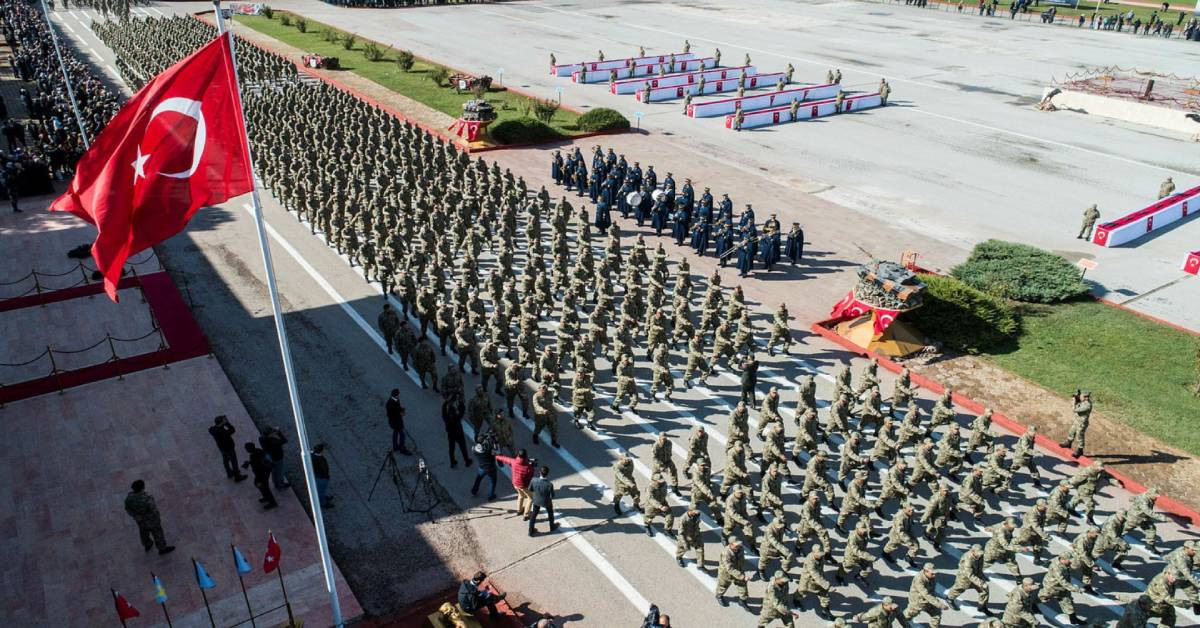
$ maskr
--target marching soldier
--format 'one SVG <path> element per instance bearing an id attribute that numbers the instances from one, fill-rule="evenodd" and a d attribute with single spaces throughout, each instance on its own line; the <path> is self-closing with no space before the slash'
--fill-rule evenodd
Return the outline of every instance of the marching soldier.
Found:
<path id="1" fill-rule="evenodd" d="M 477 386 L 476 391 L 468 403 L 467 408 L 467 416 L 473 427 L 476 434 L 482 434 L 482 426 L 490 419 L 494 412 L 491 404 L 490 397 L 482 386 Z"/>
<path id="2" fill-rule="evenodd" d="M 1195 571 L 1200 567 L 1200 558 L 1197 551 L 1197 543 L 1193 540 L 1187 540 L 1182 545 L 1171 552 L 1166 556 L 1165 561 L 1167 566 L 1176 570 L 1179 576 L 1176 583 L 1177 588 L 1183 590 L 1192 607 L 1193 613 L 1200 613 L 1200 583 L 1195 575 Z"/>
<path id="3" fill-rule="evenodd" d="M 1114 557 L 1111 563 L 1114 569 L 1118 568 L 1126 555 L 1130 550 L 1130 546 L 1123 538 L 1127 530 L 1126 519 L 1124 511 L 1118 511 L 1103 524 L 1092 552 L 1092 557 L 1096 559 L 1100 558 L 1110 550 L 1114 552 Z"/>
<path id="4" fill-rule="evenodd" d="M 1150 616 L 1158 617 L 1162 626 L 1174 626 L 1176 622 L 1176 607 L 1184 607 L 1188 606 L 1187 602 L 1176 597 L 1175 594 L 1182 577 L 1174 567 L 1168 567 L 1152 579 L 1146 590 L 1146 596 L 1150 601 L 1148 611 Z"/>
<path id="5" fill-rule="evenodd" d="M 865 611 L 854 615 L 851 621 L 857 623 L 864 623 L 870 628 L 892 628 L 893 623 L 904 624 L 899 607 L 891 596 L 884 596 L 880 604 L 876 605 Z"/>
<path id="6" fill-rule="evenodd" d="M 430 344 L 423 334 L 418 341 L 413 356 L 413 365 L 423 389 L 428 388 L 431 384 L 435 392 L 438 392 L 437 377 L 435 370 L 436 357 Z M 426 384 L 426 375 L 429 375 L 430 383 Z"/>
<path id="7" fill-rule="evenodd" d="M 966 552 L 962 556 L 959 561 L 954 583 L 947 593 L 947 598 L 957 611 L 960 607 L 957 598 L 970 588 L 978 593 L 978 604 L 982 612 L 989 617 L 994 615 L 988 606 L 990 595 L 987 576 L 984 575 L 983 558 L 983 549 L 981 545 L 975 544 Z"/>
<path id="8" fill-rule="evenodd" d="M 641 510 L 641 495 L 633 476 L 633 460 L 627 456 L 623 454 L 614 464 L 613 509 L 617 517 L 622 514 L 620 503 L 623 495 L 629 495 L 633 502 L 633 507 L 635 511 Z"/>
<path id="9" fill-rule="evenodd" d="M 766 523 L 764 511 L 771 510 L 776 520 L 783 519 L 785 509 L 782 494 L 782 477 L 777 466 L 768 466 L 766 472 L 762 475 L 758 507 L 756 516 L 761 522 Z"/>
<path id="10" fill-rule="evenodd" d="M 867 496 L 868 471 L 864 468 L 855 472 L 855 477 L 850 483 L 842 499 L 836 524 L 838 531 L 845 532 L 845 522 L 850 515 L 858 515 L 860 524 L 866 524 L 869 532 L 869 512 L 876 507 Z"/>
<path id="11" fill-rule="evenodd" d="M 702 376 L 699 382 L 703 383 L 704 379 L 711 373 L 711 369 L 703 354 L 703 339 L 699 334 L 695 334 L 688 340 L 688 349 L 686 366 L 683 375 L 685 388 L 690 388 L 692 385 L 692 379 L 699 375 Z"/>
<path id="12" fill-rule="evenodd" d="M 393 354 L 393 342 L 401 322 L 399 317 L 388 303 L 384 303 L 382 310 L 377 319 L 377 324 L 385 341 L 388 354 Z"/>
<path id="13" fill-rule="evenodd" d="M 1158 495 L 1158 488 L 1150 487 L 1147 491 L 1134 497 L 1130 504 L 1125 511 L 1127 523 L 1125 528 L 1127 533 L 1140 528 L 1144 531 L 1144 542 L 1148 550 L 1158 555 L 1157 542 L 1157 533 L 1156 524 L 1167 521 L 1164 517 L 1154 512 L 1154 505 Z"/>
<path id="14" fill-rule="evenodd" d="M 859 449 L 862 437 L 858 431 L 852 431 L 839 449 L 839 466 L 837 476 L 837 482 L 846 491 L 846 477 L 860 468 L 866 468 L 869 462 L 861 456 Z"/>
<path id="15" fill-rule="evenodd" d="M 769 583 L 763 601 L 757 626 L 763 628 L 777 619 L 781 621 L 787 626 L 794 626 L 793 612 L 790 603 L 793 596 L 789 595 L 789 577 L 782 571 L 776 571 Z"/>
<path id="16" fill-rule="evenodd" d="M 984 412 L 973 419 L 970 427 L 971 433 L 966 450 L 969 455 L 982 447 L 986 452 L 990 449 L 994 441 L 994 437 L 991 433 L 990 429 L 993 412 L 991 408 L 985 408 Z"/>
<path id="17" fill-rule="evenodd" d="M 745 448 L 742 441 L 731 441 L 726 451 L 726 458 L 722 482 L 720 486 L 720 494 L 724 497 L 732 487 L 739 486 L 749 489 L 749 475 L 746 469 Z"/>
<path id="18" fill-rule="evenodd" d="M 707 433 L 702 425 L 698 425 L 689 437 L 688 446 L 688 451 L 685 463 L 685 474 L 691 478 L 693 465 L 700 461 L 711 464 L 710 457 L 708 451 L 708 437 Z"/>
<path id="19" fill-rule="evenodd" d="M 789 570 L 793 562 L 794 558 L 792 551 L 787 548 L 784 538 L 787 527 L 783 517 L 777 517 L 768 525 L 764 529 L 763 536 L 759 539 L 758 550 L 759 557 L 758 562 L 758 576 L 765 581 L 768 568 L 771 562 L 777 558 L 780 563 L 779 568 L 784 571 Z"/>
<path id="20" fill-rule="evenodd" d="M 1074 593 L 1078 593 L 1080 589 L 1071 583 L 1070 571 L 1073 557 L 1068 553 L 1064 553 L 1052 560 L 1050 566 L 1043 579 L 1037 599 L 1044 604 L 1057 600 L 1063 613 L 1067 614 L 1074 625 L 1084 625 L 1085 621 L 1076 615 L 1072 597 Z"/>
<path id="21" fill-rule="evenodd" d="M 1005 467 L 1006 454 L 1007 450 L 1003 444 L 997 444 L 989 457 L 983 475 L 983 487 L 998 495 L 1000 490 L 1008 486 L 1013 473 Z"/>
<path id="22" fill-rule="evenodd" d="M 884 477 L 880 495 L 877 499 L 875 511 L 878 516 L 883 517 L 882 509 L 888 500 L 895 498 L 902 502 L 906 501 L 910 493 L 905 476 L 907 466 L 904 460 L 898 460 L 888 471 Z"/>
<path id="23" fill-rule="evenodd" d="M 554 408 L 554 397 L 549 387 L 541 383 L 533 398 L 533 404 L 535 428 L 533 434 L 533 444 L 539 444 L 538 436 L 544 429 L 550 432 L 553 447 L 560 447 L 557 440 L 558 428 L 558 420 L 557 413 Z M 512 410 L 512 398 L 508 396 L 508 406 L 510 414 Z M 527 412 L 524 406 L 524 396 L 521 395 L 523 412 Z"/>
<path id="24" fill-rule="evenodd" d="M 797 461 L 804 455 L 813 456 L 818 450 L 818 438 L 819 428 L 816 408 L 807 408 L 803 413 L 795 416 L 794 421 L 798 429 L 793 441 L 792 454 Z"/>
<path id="25" fill-rule="evenodd" d="M 514 401 L 519 398 L 521 405 L 522 413 L 527 416 L 529 415 L 528 403 L 524 388 L 524 382 L 522 374 L 522 367 L 519 361 L 513 361 L 505 368 L 502 389 L 506 402 L 506 407 L 510 417 L 514 417 Z M 552 409 L 552 399 L 549 399 L 549 390 L 542 391 L 540 387 L 538 393 L 547 395 L 545 401 L 548 407 Z"/>
<path id="26" fill-rule="evenodd" d="M 707 573 L 704 556 L 705 544 L 701 537 L 700 520 L 700 512 L 692 506 L 681 519 L 679 530 L 676 536 L 676 559 L 679 566 L 684 567 L 684 558 L 687 552 L 694 551 L 696 556 L 696 565 L 702 571 Z"/>
<path id="27" fill-rule="evenodd" d="M 458 322 L 454 335 L 456 350 L 459 356 L 459 372 L 465 372 L 466 364 L 470 363 L 472 373 L 479 374 L 480 361 L 479 350 L 474 328 L 470 326 L 468 319 L 464 318 Z M 486 387 L 487 379 L 487 374 L 484 374 L 482 387 Z"/>
<path id="28" fill-rule="evenodd" d="M 931 411 L 930 426 L 930 432 L 944 425 L 948 425 L 955 421 L 956 414 L 953 407 L 952 397 L 953 391 L 947 388 L 935 404 Z"/>
<path id="29" fill-rule="evenodd" d="M 654 536 L 652 525 L 656 518 L 662 515 L 665 519 L 664 528 L 669 532 L 674 530 L 674 517 L 670 509 L 667 494 L 667 486 L 664 478 L 660 475 L 652 473 L 649 486 L 647 499 L 643 505 L 643 517 L 647 535 Z"/>
<path id="30" fill-rule="evenodd" d="M 1106 477 L 1103 464 L 1099 462 L 1085 468 L 1068 478 L 1071 487 L 1076 491 L 1071 504 L 1072 508 L 1082 509 L 1088 522 L 1094 524 L 1095 494 L 1099 487 L 1100 482 Z"/>
<path id="31" fill-rule="evenodd" d="M 1072 541 L 1070 552 L 1072 559 L 1071 569 L 1080 572 L 1080 579 L 1086 592 L 1092 593 L 1092 575 L 1098 568 L 1095 562 L 1094 550 L 1099 538 L 1100 530 L 1093 526 L 1089 526 Z"/>
<path id="32" fill-rule="evenodd" d="M 739 529 L 743 538 L 749 541 L 754 541 L 753 527 L 748 517 L 745 492 L 739 486 L 726 497 L 722 516 L 723 520 L 723 540 L 731 539 L 735 528 Z"/>
<path id="33" fill-rule="evenodd" d="M 978 521 L 985 509 L 986 505 L 982 495 L 983 487 L 983 471 L 982 462 L 972 467 L 970 472 L 966 474 L 960 484 L 957 496 L 960 508 L 970 509 L 974 521 Z"/>
<path id="34" fill-rule="evenodd" d="M 802 548 L 810 538 L 816 537 L 822 555 L 827 559 L 832 560 L 832 549 L 829 536 L 821 517 L 821 509 L 819 496 L 815 491 L 807 494 L 807 500 L 802 503 L 800 514 L 800 520 L 791 527 L 796 537 L 796 554 L 800 553 Z"/>
<path id="35" fill-rule="evenodd" d="M 844 584 L 847 573 L 855 572 L 854 576 L 864 583 L 872 570 L 876 558 L 871 555 L 867 549 L 868 540 L 871 535 L 868 524 L 864 521 L 860 520 L 853 530 L 847 536 L 846 542 L 841 563 L 839 565 L 837 576 L 838 582 Z"/>
<path id="36" fill-rule="evenodd" d="M 749 595 L 745 570 L 744 552 L 741 540 L 734 538 L 726 545 L 721 554 L 715 591 L 715 596 L 722 607 L 727 607 L 728 603 L 724 595 L 730 586 L 736 586 L 739 596 L 739 604 L 744 610 L 749 610 L 747 602 Z"/>
<path id="37" fill-rule="evenodd" d="M 786 453 L 784 441 L 784 430 L 781 424 L 776 423 L 770 426 L 767 430 L 762 453 L 762 468 L 777 466 L 786 472 L 790 482 L 792 475 Z"/>
<path id="38" fill-rule="evenodd" d="M 665 398 L 668 402 L 671 397 L 674 381 L 669 365 L 669 348 L 665 343 L 661 343 L 654 349 L 652 358 L 653 368 L 653 375 L 650 392 L 652 397 L 658 394 L 660 388 L 665 391 Z"/>
<path id="39" fill-rule="evenodd" d="M 723 512 L 719 501 L 713 492 L 710 471 L 707 459 L 699 459 L 695 464 L 691 476 L 693 481 L 690 491 L 691 502 L 690 507 L 698 510 L 700 505 L 704 505 L 708 510 L 710 515 L 719 525 L 723 525 Z"/>
<path id="40" fill-rule="evenodd" d="M 893 394 L 892 394 L 889 405 L 889 415 L 894 415 L 897 410 L 902 406 L 906 408 L 911 408 L 914 395 L 914 391 L 911 382 L 911 377 L 909 369 L 906 366 L 894 382 Z"/>
<path id="41" fill-rule="evenodd" d="M 886 544 L 883 549 L 882 557 L 890 564 L 895 564 L 895 558 L 891 555 L 897 548 L 904 547 L 906 551 L 906 560 L 911 564 L 915 564 L 915 558 L 919 551 L 919 545 L 912 532 L 914 508 L 910 502 L 904 502 L 893 517 Z"/>
<path id="42" fill-rule="evenodd" d="M 779 412 L 780 395 L 777 388 L 772 386 L 763 401 L 759 411 L 759 419 L 756 428 L 756 434 L 761 437 L 765 428 L 769 425 L 774 424 L 782 425 L 782 418 Z"/>
<path id="43" fill-rule="evenodd" d="M 948 608 L 947 604 L 939 599 L 936 594 L 936 572 L 933 564 L 926 564 L 921 571 L 914 577 L 910 586 L 909 597 L 909 602 L 903 614 L 905 619 L 910 621 L 921 613 L 926 612 L 930 617 L 930 628 L 940 628 L 942 611 Z"/>
<path id="44" fill-rule="evenodd" d="M 1046 534 L 1044 529 L 1047 511 L 1047 505 L 1044 499 L 1038 499 L 1033 506 L 1023 515 L 1021 525 L 1014 535 L 1015 544 L 1032 548 L 1033 556 L 1036 563 L 1041 563 L 1041 555 L 1042 547 L 1046 542 Z"/>
<path id="45" fill-rule="evenodd" d="M 1016 552 L 1020 549 L 1014 538 L 1015 524 L 1011 517 L 995 525 L 989 530 L 991 535 L 985 546 L 984 553 L 984 568 L 996 563 L 1005 563 L 1014 576 L 1020 576 L 1019 568 L 1015 559 Z"/>
<path id="46" fill-rule="evenodd" d="M 941 482 L 928 502 L 920 520 L 925 528 L 925 536 L 936 548 L 940 548 L 945 536 L 946 521 L 956 512 L 953 500 L 949 495 L 949 487 Z"/>
<path id="47" fill-rule="evenodd" d="M 1032 578 L 1027 577 L 1022 580 L 1021 585 L 1013 588 L 1009 595 L 1002 618 L 1003 625 L 1007 627 L 1022 628 L 1026 626 L 1031 628 L 1038 625 L 1037 618 L 1033 611 L 1037 601 L 1037 593 L 1038 586 Z"/>
<path id="48" fill-rule="evenodd" d="M 1042 485 L 1039 472 L 1035 460 L 1036 426 L 1030 425 L 1014 447 L 1011 467 L 1014 471 L 1023 467 L 1027 470 L 1035 486 L 1040 488 Z"/>
<path id="49" fill-rule="evenodd" d="M 405 370 L 409 370 L 409 362 L 417 344 L 417 339 L 410 325 L 403 321 L 399 321 L 397 326 L 395 335 L 392 343 L 400 358 L 402 366 Z"/>
<path id="50" fill-rule="evenodd" d="M 673 491 L 676 496 L 680 496 L 679 485 L 679 479 L 677 467 L 673 460 L 673 445 L 666 432 L 660 432 L 654 443 L 652 451 L 652 474 L 661 474 L 665 471 L 670 474 Z"/>
<path id="51" fill-rule="evenodd" d="M 773 357 L 776 345 L 782 344 L 784 354 L 788 356 L 793 341 L 788 321 L 791 319 L 785 303 L 781 303 L 774 315 L 772 332 L 769 340 L 767 344 L 768 354 Z"/>
<path id="52" fill-rule="evenodd" d="M 596 419 L 594 405 L 595 396 L 593 388 L 593 373 L 589 370 L 576 370 L 572 389 L 572 408 L 575 426 L 581 429 L 585 420 L 588 427 L 596 430 Z"/>
<path id="53" fill-rule="evenodd" d="M 1069 478 L 1064 478 L 1052 490 L 1046 500 L 1047 507 L 1046 518 L 1046 525 L 1057 523 L 1058 532 L 1061 536 L 1065 533 L 1072 514 L 1069 509 L 1069 501 L 1071 497 L 1070 490 Z"/>
<path id="54" fill-rule="evenodd" d="M 797 589 L 794 596 L 797 605 L 803 608 L 803 600 L 805 596 L 810 594 L 816 596 L 819 604 L 816 613 L 820 618 L 831 621 L 833 618 L 829 610 L 830 604 L 829 590 L 831 585 L 822 573 L 822 551 L 818 548 L 814 548 L 805 561 Z"/>
<path id="55" fill-rule="evenodd" d="M 963 465 L 965 454 L 960 448 L 961 438 L 960 430 L 958 424 L 952 424 L 939 441 L 937 447 L 937 453 L 934 464 L 937 469 L 949 475 L 956 475 Z"/>
<path id="56" fill-rule="evenodd" d="M 484 343 L 482 348 L 479 353 L 479 359 L 481 378 L 481 385 L 486 388 L 489 379 L 494 378 L 495 382 L 494 390 L 496 394 L 502 394 L 502 380 L 500 368 L 500 361 L 499 348 L 495 340 L 489 338 Z"/>
<path id="57" fill-rule="evenodd" d="M 636 414 L 639 396 L 635 379 L 634 367 L 632 358 L 628 353 L 621 356 L 617 371 L 617 389 L 610 408 L 615 413 L 619 413 L 619 408 L 622 403 L 628 403 L 629 410 Z"/>

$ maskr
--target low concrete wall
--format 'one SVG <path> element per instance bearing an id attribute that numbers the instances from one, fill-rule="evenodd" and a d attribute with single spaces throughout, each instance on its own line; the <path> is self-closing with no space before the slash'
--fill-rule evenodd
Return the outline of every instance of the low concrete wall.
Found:
<path id="1" fill-rule="evenodd" d="M 1160 106 L 1148 103 L 1110 97 L 1083 92 L 1064 90 L 1050 98 L 1056 108 L 1111 118 L 1166 129 L 1182 133 L 1194 138 L 1200 138 L 1200 122 L 1188 118 L 1185 111 Z"/>

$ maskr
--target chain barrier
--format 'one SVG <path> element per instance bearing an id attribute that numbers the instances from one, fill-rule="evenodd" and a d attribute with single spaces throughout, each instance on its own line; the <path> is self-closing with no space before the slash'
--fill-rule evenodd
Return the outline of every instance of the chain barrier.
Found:
<path id="1" fill-rule="evenodd" d="M 0 296 L 0 301 L 22 298 L 34 294 L 39 295 L 89 284 L 93 282 L 100 282 L 104 279 L 92 279 L 93 274 L 97 271 L 94 267 L 84 262 L 79 262 L 72 268 L 60 273 L 50 273 L 34 269 L 24 276 L 13 281 L 0 281 L 0 288 L 28 283 L 31 279 L 34 284 L 19 294 Z M 150 250 L 143 259 L 126 262 L 125 268 L 136 276 L 137 267 L 155 261 L 159 270 L 164 270 L 164 266 Z M 69 285 L 48 285 L 42 279 L 64 277 L 76 273 L 80 274 L 79 278 Z"/>

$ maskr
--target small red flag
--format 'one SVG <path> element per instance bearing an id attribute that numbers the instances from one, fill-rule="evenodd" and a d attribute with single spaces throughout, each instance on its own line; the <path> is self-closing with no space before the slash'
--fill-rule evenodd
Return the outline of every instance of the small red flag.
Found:
<path id="1" fill-rule="evenodd" d="M 53 203 L 50 210 L 70 212 L 97 226 L 99 234 L 92 247 L 93 258 L 104 277 L 106 293 L 116 302 L 116 288 L 126 258 L 180 232 L 198 209 L 252 191 L 252 179 L 242 113 L 229 47 L 229 36 L 226 32 L 151 80 L 121 108 L 80 159 L 69 189 Z"/>
<path id="2" fill-rule="evenodd" d="M 119 619 L 123 622 L 126 620 L 140 616 L 140 612 L 127 601 L 124 596 L 115 591 L 110 589 L 113 596 L 116 609 Z"/>
<path id="3" fill-rule="evenodd" d="M 269 532 L 268 542 L 263 564 L 263 572 L 270 573 L 279 567 L 279 563 L 281 556 L 281 548 L 274 538 L 273 533 Z"/>

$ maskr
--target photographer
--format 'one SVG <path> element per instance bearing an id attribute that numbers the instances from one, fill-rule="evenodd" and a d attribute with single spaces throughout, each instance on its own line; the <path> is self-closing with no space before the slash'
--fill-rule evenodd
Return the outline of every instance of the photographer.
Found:
<path id="1" fill-rule="evenodd" d="M 475 447 L 477 466 L 477 474 L 470 492 L 472 496 L 477 495 L 481 481 L 485 476 L 489 481 L 489 490 L 488 501 L 493 501 L 497 498 L 495 492 L 498 470 L 496 456 L 498 444 L 494 434 L 490 430 L 481 436 Z"/>
<path id="2" fill-rule="evenodd" d="M 649 611 L 642 624 L 642 628 L 668 627 L 671 625 L 669 616 L 661 613 L 659 609 L 655 604 L 651 604 Z"/>

